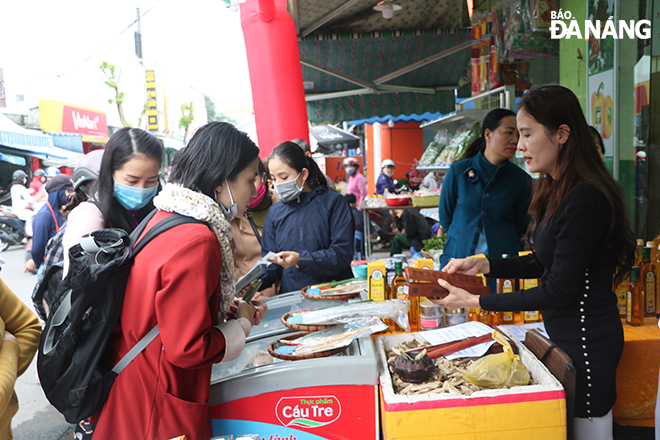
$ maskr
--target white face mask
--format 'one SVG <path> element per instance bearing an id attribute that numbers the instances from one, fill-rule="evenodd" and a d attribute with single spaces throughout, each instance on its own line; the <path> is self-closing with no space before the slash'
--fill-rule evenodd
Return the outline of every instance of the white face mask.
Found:
<path id="1" fill-rule="evenodd" d="M 280 199 L 287 202 L 292 201 L 297 197 L 298 197 L 304 188 L 305 182 L 304 180 L 301 187 L 297 187 L 297 179 L 301 174 L 300 172 L 296 178 L 286 182 L 274 184 L 274 188 Z"/>
<path id="2" fill-rule="evenodd" d="M 347 167 L 346 169 L 346 173 L 349 175 L 354 175 L 356 172 L 356 168 L 354 167 Z"/>
<path id="3" fill-rule="evenodd" d="M 228 222 L 231 222 L 237 215 L 238 210 L 237 205 L 234 201 L 230 188 L 227 182 L 227 187 L 231 202 L 229 209 L 225 208 L 224 206 L 217 196 L 217 191 L 216 194 L 216 200 L 221 210 Z"/>
<path id="4" fill-rule="evenodd" d="M 383 173 L 390 177 L 392 177 L 394 173 L 393 169 L 391 172 L 386 169 L 383 169 Z"/>

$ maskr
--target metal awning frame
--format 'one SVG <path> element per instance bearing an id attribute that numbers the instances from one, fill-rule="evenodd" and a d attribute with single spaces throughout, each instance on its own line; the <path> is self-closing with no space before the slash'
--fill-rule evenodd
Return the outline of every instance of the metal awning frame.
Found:
<path id="1" fill-rule="evenodd" d="M 366 81 L 341 72 L 313 61 L 301 58 L 301 64 L 333 76 L 353 84 L 360 86 L 362 88 L 336 92 L 323 93 L 306 95 L 306 102 L 328 99 L 332 99 L 350 96 L 373 94 L 409 92 L 428 94 L 434 94 L 439 91 L 456 89 L 460 86 L 456 85 L 429 87 L 416 87 L 392 85 L 384 84 L 390 81 L 460 51 L 471 47 L 472 41 L 467 41 L 458 44 L 450 48 L 411 64 L 381 77 L 375 79 L 371 82 Z M 353 3 L 357 0 L 350 0 L 339 8 L 344 7 L 349 3 Z"/>

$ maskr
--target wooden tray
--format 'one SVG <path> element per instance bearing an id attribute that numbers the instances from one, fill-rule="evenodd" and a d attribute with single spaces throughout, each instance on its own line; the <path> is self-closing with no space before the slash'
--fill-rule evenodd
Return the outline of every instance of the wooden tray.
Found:
<path id="1" fill-rule="evenodd" d="M 280 338 L 269 345 L 268 350 L 269 354 L 273 357 L 284 360 L 292 360 L 290 361 L 328 357 L 340 353 L 346 350 L 349 346 L 301 355 L 292 355 L 276 353 L 276 349 L 283 345 L 279 340 L 293 340 L 308 333 L 298 333 Z"/>
<path id="2" fill-rule="evenodd" d="M 359 292 L 350 293 L 338 295 L 324 296 L 307 294 L 307 289 L 312 286 L 307 286 L 301 289 L 301 293 L 304 297 L 312 299 L 321 300 L 339 300 L 348 299 L 353 297 L 359 295 Z"/>
<path id="3" fill-rule="evenodd" d="M 484 285 L 483 281 L 480 277 L 467 275 L 449 274 L 445 272 L 407 267 L 404 270 L 406 275 L 406 279 L 411 283 L 431 283 L 439 286 L 436 281 L 440 278 L 445 280 L 457 287 L 464 289 L 473 294 L 481 295 L 490 293 L 490 287 Z M 445 295 L 449 292 L 445 289 L 440 287 Z"/>
<path id="4" fill-rule="evenodd" d="M 281 317 L 281 321 L 284 326 L 289 328 L 293 330 L 305 332 L 312 332 L 326 329 L 331 327 L 333 325 L 312 324 L 297 324 L 291 323 L 286 320 L 293 315 L 300 314 L 310 311 L 315 309 L 302 309 L 304 310 L 299 310 L 288 312 Z"/>

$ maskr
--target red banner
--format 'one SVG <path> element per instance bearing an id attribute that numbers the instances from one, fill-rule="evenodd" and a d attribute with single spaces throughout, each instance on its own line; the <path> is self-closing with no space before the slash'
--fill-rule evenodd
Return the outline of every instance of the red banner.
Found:
<path id="1" fill-rule="evenodd" d="M 62 132 L 71 133 L 78 133 L 86 135 L 108 137 L 108 130 L 106 117 L 105 113 L 101 113 L 70 106 L 64 104 L 63 108 L 62 127 Z"/>

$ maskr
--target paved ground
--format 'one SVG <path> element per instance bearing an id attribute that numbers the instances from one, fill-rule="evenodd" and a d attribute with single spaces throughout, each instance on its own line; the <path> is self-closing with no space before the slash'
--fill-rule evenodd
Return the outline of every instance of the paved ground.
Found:
<path id="1" fill-rule="evenodd" d="M 15 389 L 19 399 L 20 409 L 11 422 L 15 440 L 61 440 L 70 436 L 71 426 L 49 403 L 36 379 L 36 355 L 30 367 L 22 376 L 18 378 Z M 6 263 L 0 271 L 0 275 L 5 282 L 22 300 L 32 308 L 31 294 L 36 280 L 36 275 L 22 273 L 25 260 L 25 250 L 19 246 L 13 246 L 1 254 Z"/>

